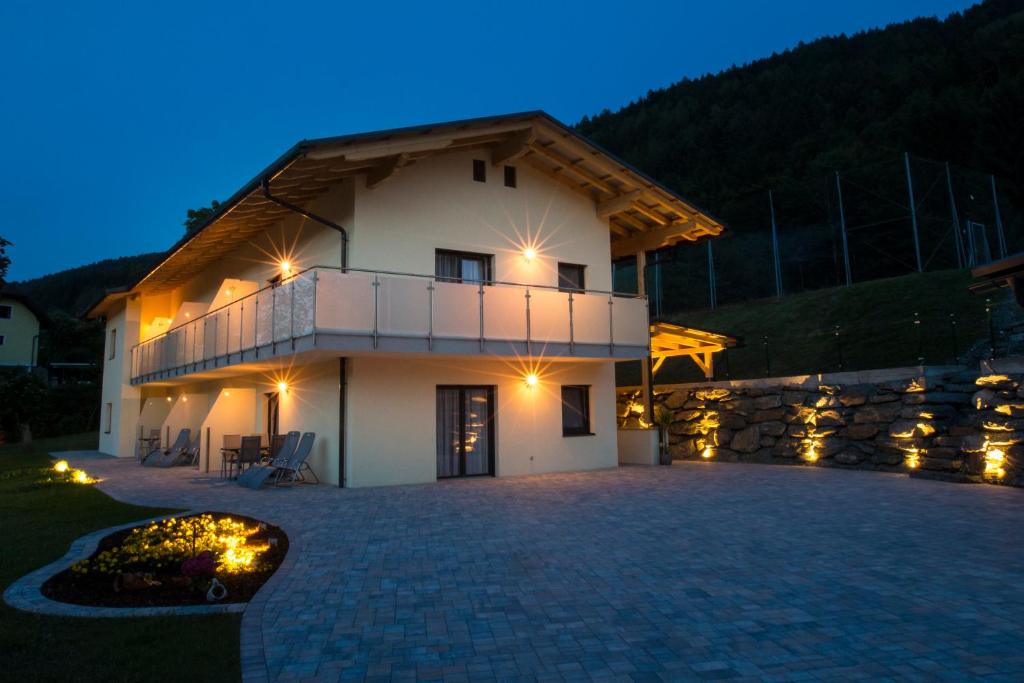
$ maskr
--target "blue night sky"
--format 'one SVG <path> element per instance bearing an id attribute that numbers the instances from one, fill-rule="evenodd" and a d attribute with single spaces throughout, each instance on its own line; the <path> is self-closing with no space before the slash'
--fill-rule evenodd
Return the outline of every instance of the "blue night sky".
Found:
<path id="1" fill-rule="evenodd" d="M 188 3 L 59 3 L 7 0 L 0 4 L 0 60 L 4 73 L 0 107 L 3 153 L 0 158 L 0 233 L 15 243 L 9 280 L 24 279 L 110 257 L 167 249 L 182 234 L 185 211 L 228 196 L 299 139 L 540 108 L 569 124 L 605 108 L 616 109 L 652 89 L 752 60 L 820 36 L 852 32 L 918 16 L 942 16 L 970 5 L 962 0 L 865 0 L 839 3 L 816 0 L 698 3 L 545 2 L 399 3 Z"/>

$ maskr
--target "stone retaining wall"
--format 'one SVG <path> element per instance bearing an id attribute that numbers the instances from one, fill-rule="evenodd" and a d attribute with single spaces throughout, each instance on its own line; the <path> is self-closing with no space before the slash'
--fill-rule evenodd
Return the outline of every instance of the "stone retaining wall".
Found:
<path id="1" fill-rule="evenodd" d="M 954 371 L 902 380 L 865 384 L 801 386 L 757 386 L 685 385 L 655 389 L 655 411 L 670 411 L 673 417 L 668 431 L 673 459 L 710 459 L 781 464 L 796 464 L 913 472 L 919 475 L 1024 486 L 1024 374 L 983 375 L 975 371 Z M 639 389 L 619 390 L 619 426 L 642 426 L 642 399 Z"/>

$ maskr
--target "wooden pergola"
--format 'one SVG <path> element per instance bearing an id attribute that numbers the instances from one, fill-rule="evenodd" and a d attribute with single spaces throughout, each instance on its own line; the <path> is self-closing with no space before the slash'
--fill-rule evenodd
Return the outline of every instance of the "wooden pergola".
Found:
<path id="1" fill-rule="evenodd" d="M 662 322 L 650 325 L 651 341 L 651 375 L 655 374 L 668 357 L 688 357 L 701 369 L 706 379 L 712 379 L 714 372 L 714 354 L 736 345 L 736 339 L 724 335 Z"/>

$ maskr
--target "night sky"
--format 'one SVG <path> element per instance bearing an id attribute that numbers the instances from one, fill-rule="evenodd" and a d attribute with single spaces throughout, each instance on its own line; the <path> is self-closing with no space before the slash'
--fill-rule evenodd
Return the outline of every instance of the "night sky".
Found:
<path id="1" fill-rule="evenodd" d="M 228 196 L 299 139 L 541 108 L 571 125 L 585 115 L 619 107 L 653 89 L 759 58 L 820 36 L 853 32 L 919 16 L 944 16 L 971 3 L 946 0 L 864 0 L 847 3 L 783 0 L 770 2 L 666 3 L 579 2 L 365 3 L 202 3 L 52 3 L 6 0 L 0 4 L 0 60 L 3 76 L 0 116 L 3 144 L 0 172 L 0 234 L 14 242 L 9 280 L 24 279 L 106 258 L 165 249 L 182 235 L 185 211 Z"/>

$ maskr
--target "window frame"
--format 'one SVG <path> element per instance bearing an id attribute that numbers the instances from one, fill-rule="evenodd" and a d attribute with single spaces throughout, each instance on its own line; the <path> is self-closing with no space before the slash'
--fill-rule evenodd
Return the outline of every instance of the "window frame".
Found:
<path id="1" fill-rule="evenodd" d="M 517 168 L 513 165 L 505 165 L 503 172 L 503 181 L 505 187 L 515 189 L 518 185 Z"/>
<path id="2" fill-rule="evenodd" d="M 586 292 L 586 265 L 566 262 L 558 262 L 556 271 L 558 288 L 560 292 Z M 581 283 L 578 287 L 570 287 L 563 283 L 562 270 L 563 267 L 579 269 Z"/>
<path id="3" fill-rule="evenodd" d="M 109 332 L 108 339 L 109 339 L 108 360 L 113 360 L 116 356 L 117 328 L 116 327 L 112 327 Z"/>
<path id="4" fill-rule="evenodd" d="M 0 320 L 9 320 L 13 319 L 13 306 L 9 304 L 0 304 Z M 6 312 L 6 315 L 3 314 Z"/>
<path id="5" fill-rule="evenodd" d="M 486 161 L 478 159 L 473 159 L 473 172 L 472 177 L 474 182 L 487 183 L 487 165 Z"/>
<path id="6" fill-rule="evenodd" d="M 104 433 L 108 434 L 112 433 L 112 421 L 113 403 L 108 401 L 105 405 L 105 418 Z"/>
<path id="7" fill-rule="evenodd" d="M 2 334 L 0 334 L 0 346 L 4 346 L 6 341 L 6 335 Z"/>
<path id="8" fill-rule="evenodd" d="M 560 400 L 562 411 L 562 437 L 589 436 L 594 436 L 591 414 L 591 403 L 590 399 L 591 385 L 562 385 L 560 392 Z M 574 410 L 574 407 L 569 405 L 565 399 L 566 390 L 580 391 L 583 405 L 581 415 L 583 418 L 583 425 L 578 428 L 567 428 L 565 421 L 565 411 L 567 407 Z"/>
<path id="9" fill-rule="evenodd" d="M 486 286 L 492 285 L 494 281 L 494 255 L 490 254 L 439 248 L 435 248 L 435 271 L 434 276 L 436 281 L 467 284 L 482 284 Z M 458 275 L 454 277 L 438 275 L 437 261 L 439 256 L 453 256 L 459 259 Z M 483 267 L 483 276 L 481 280 L 466 280 L 462 270 L 462 260 L 479 260 Z"/>

